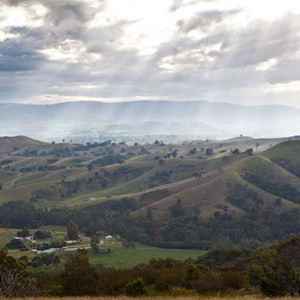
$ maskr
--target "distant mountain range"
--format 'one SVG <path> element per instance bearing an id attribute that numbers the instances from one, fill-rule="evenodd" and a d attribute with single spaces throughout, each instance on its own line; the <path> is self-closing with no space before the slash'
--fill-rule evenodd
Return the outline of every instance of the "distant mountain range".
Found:
<path id="1" fill-rule="evenodd" d="M 234 136 L 241 134 L 258 137 L 267 136 L 272 137 L 297 135 L 300 131 L 300 110 L 292 107 L 284 106 L 244 106 L 225 103 L 217 103 L 201 101 L 180 102 L 164 101 L 144 101 L 113 103 L 79 101 L 48 105 L 16 104 L 0 104 L 0 118 L 1 122 L 0 135 L 29 135 L 37 138 L 48 139 L 65 136 L 70 137 L 79 133 L 94 136 L 102 134 L 111 135 L 119 134 L 132 136 L 139 135 L 171 134 L 178 135 L 196 135 L 202 138 L 220 138 Z"/>

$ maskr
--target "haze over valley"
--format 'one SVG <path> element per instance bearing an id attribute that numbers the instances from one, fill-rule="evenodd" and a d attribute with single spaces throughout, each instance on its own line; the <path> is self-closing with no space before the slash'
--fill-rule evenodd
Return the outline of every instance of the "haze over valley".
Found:
<path id="1" fill-rule="evenodd" d="M 291 107 L 274 105 L 264 106 L 245 106 L 226 103 L 216 103 L 201 101 L 180 102 L 164 101 L 142 101 L 113 103 L 93 102 L 82 101 L 48 105 L 12 104 L 0 104 L 0 114 L 1 122 L 0 135 L 25 135 L 49 142 L 53 140 L 59 142 L 63 140 L 83 143 L 96 141 L 101 142 L 109 139 L 118 142 L 124 141 L 129 143 L 140 142 L 153 142 L 157 139 L 166 142 L 171 142 L 198 139 L 209 140 L 224 139 L 242 135 L 258 138 L 267 137 L 279 137 L 296 135 L 300 132 L 299 109 Z"/>

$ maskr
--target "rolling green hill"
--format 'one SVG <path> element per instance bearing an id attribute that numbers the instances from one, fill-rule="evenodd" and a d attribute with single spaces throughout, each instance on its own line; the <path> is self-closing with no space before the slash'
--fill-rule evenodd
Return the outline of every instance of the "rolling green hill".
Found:
<path id="1" fill-rule="evenodd" d="M 243 137 L 222 141 L 197 141 L 166 145 L 160 142 L 142 145 L 106 142 L 82 145 L 70 144 L 49 144 L 35 141 L 25 137 L 0 138 L 0 203 L 14 203 L 14 201 L 24 201 L 38 214 L 40 209 L 51 208 L 55 216 L 46 224 L 35 225 L 62 225 L 66 220 L 56 215 L 57 211 L 69 208 L 65 219 L 78 217 L 76 212 L 86 214 L 87 221 L 79 225 L 85 230 L 98 230 L 122 234 L 126 238 L 150 244 L 171 247 L 191 247 L 204 248 L 219 245 L 227 245 L 242 244 L 246 247 L 285 237 L 299 230 L 300 186 L 300 161 L 299 156 L 300 142 L 297 137 L 280 139 L 255 139 Z M 121 231 L 125 223 L 127 228 Z"/>

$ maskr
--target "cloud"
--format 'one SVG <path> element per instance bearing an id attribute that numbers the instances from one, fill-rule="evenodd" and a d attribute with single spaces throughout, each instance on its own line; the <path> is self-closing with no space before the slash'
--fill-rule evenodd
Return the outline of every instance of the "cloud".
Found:
<path id="1" fill-rule="evenodd" d="M 237 9 L 235 10 L 226 11 L 212 10 L 201 12 L 190 18 L 186 21 L 181 19 L 178 23 L 180 30 L 181 31 L 185 33 L 189 33 L 190 31 L 198 29 L 202 31 L 205 31 L 220 24 L 221 23 L 227 18 L 239 13 L 241 11 Z"/>
<path id="2" fill-rule="evenodd" d="M 174 0 L 172 5 L 170 9 L 171 11 L 175 11 L 186 6 L 189 6 L 197 4 L 206 3 L 214 2 L 217 0 Z"/>
<path id="3" fill-rule="evenodd" d="M 152 10 L 150 17 L 140 6 L 141 14 L 140 18 L 132 17 L 129 11 L 123 14 L 119 11 L 109 18 L 115 8 L 110 1 L 90 0 L 37 0 L 17 1 L 7 0 L 1 2 L 0 35 L 0 101 L 22 101 L 54 99 L 56 94 L 59 99 L 95 99 L 139 99 L 143 96 L 147 99 L 204 100 L 261 103 L 263 96 L 265 101 L 280 101 L 283 92 L 289 95 L 296 93 L 294 87 L 300 78 L 300 35 L 299 14 L 283 14 L 275 20 L 256 18 L 247 19 L 249 12 L 237 5 L 224 10 L 219 1 L 170 0 L 166 6 L 168 11 L 160 13 L 157 19 L 156 8 Z M 25 18 L 22 22 L 13 23 L 20 14 Z"/>

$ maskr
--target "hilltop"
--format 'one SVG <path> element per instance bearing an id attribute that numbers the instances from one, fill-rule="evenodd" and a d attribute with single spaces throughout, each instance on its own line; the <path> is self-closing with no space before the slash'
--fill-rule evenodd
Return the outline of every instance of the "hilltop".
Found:
<path id="1" fill-rule="evenodd" d="M 7 137 L 0 137 L 0 154 L 9 154 L 13 152 L 23 151 L 27 149 L 35 149 L 39 150 L 48 146 L 48 144 L 44 142 L 38 141 L 25 136 L 17 136 L 11 137 L 5 136 Z"/>

